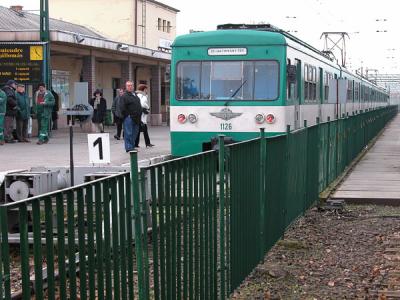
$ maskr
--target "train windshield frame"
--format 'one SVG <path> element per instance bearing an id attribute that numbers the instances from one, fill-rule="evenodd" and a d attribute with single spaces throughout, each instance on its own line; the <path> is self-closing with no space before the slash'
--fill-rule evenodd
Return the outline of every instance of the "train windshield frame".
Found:
<path id="1" fill-rule="evenodd" d="M 278 60 L 204 60 L 200 61 L 179 61 L 176 66 L 175 100 L 216 101 L 273 101 L 279 99 L 280 71 L 280 64 Z"/>

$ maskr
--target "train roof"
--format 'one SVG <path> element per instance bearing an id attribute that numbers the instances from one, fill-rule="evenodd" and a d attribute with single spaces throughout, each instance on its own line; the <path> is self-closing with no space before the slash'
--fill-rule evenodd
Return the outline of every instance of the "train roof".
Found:
<path id="1" fill-rule="evenodd" d="M 253 46 L 260 45 L 265 45 L 265 40 L 263 41 L 265 37 L 268 41 L 268 45 L 286 45 L 286 40 L 284 36 L 277 32 L 273 32 L 250 30 L 245 30 L 236 29 L 232 30 L 220 30 L 205 32 L 197 32 L 176 37 L 176 38 L 172 46 L 175 47 L 200 46 L 224 46 L 229 45 L 242 46 L 249 45 Z"/>

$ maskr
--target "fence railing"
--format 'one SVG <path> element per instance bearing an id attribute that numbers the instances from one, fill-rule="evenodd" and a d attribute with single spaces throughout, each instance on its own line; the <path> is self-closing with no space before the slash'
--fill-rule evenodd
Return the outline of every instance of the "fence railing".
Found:
<path id="1" fill-rule="evenodd" d="M 397 112 L 397 106 L 391 106 L 324 123 L 317 121 L 317 125 L 294 131 L 275 137 L 265 137 L 263 130 L 257 139 L 224 146 L 222 136 L 219 142 L 219 149 L 161 163 L 137 170 L 137 153 L 131 153 L 131 172 L 102 179 L 64 190 L 0 206 L 1 245 L 0 250 L 0 300 L 20 296 L 24 299 L 30 299 L 32 293 L 40 299 L 225 299 L 239 285 L 283 234 L 288 225 L 307 210 L 318 198 L 319 193 L 333 181 Z M 9 244 L 10 237 L 20 239 L 18 244 Z"/>

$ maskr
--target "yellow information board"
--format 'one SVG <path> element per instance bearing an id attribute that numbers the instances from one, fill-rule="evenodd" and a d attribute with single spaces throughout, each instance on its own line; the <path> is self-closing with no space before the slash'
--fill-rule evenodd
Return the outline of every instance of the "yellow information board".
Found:
<path id="1" fill-rule="evenodd" d="M 45 54 L 44 44 L 20 43 L 0 43 L 0 85 L 5 83 L 11 79 L 17 81 L 18 83 L 31 84 L 39 83 L 43 81 L 43 66 L 45 58 L 44 52 Z"/>

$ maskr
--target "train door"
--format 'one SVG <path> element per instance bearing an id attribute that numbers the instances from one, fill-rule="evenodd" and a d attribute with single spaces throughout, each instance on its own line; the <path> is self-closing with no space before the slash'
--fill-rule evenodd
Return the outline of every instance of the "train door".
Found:
<path id="1" fill-rule="evenodd" d="M 297 59 L 295 59 L 297 67 L 296 69 L 297 73 L 296 75 L 297 79 L 297 95 L 294 99 L 294 104 L 293 102 L 294 108 L 294 129 L 299 129 L 300 127 L 300 107 L 302 91 L 302 85 L 303 87 L 302 80 L 302 67 L 301 60 Z"/>

